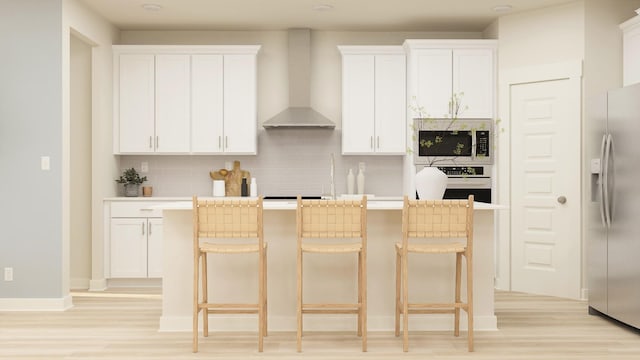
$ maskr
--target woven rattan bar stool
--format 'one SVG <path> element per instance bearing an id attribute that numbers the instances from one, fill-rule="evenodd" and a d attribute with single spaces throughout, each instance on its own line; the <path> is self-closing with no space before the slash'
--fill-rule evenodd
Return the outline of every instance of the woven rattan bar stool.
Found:
<path id="1" fill-rule="evenodd" d="M 402 219 L 402 242 L 396 245 L 396 290 L 395 335 L 400 336 L 400 318 L 403 318 L 403 350 L 408 352 L 408 314 L 454 313 L 454 335 L 459 337 L 460 309 L 466 310 L 468 319 L 468 350 L 473 352 L 473 277 L 472 264 L 473 242 L 473 194 L 465 200 L 410 200 L 405 195 Z M 409 303 L 408 294 L 408 253 L 433 254 L 455 254 L 456 258 L 455 285 L 455 298 L 453 303 Z M 466 281 L 467 291 L 466 302 L 461 301 L 461 265 L 463 255 L 466 260 Z M 416 243 L 417 239 L 433 239 L 433 242 L 426 242 Z"/>
<path id="2" fill-rule="evenodd" d="M 208 314 L 258 314 L 258 351 L 263 351 L 263 337 L 267 335 L 266 244 L 263 238 L 263 202 L 262 197 L 250 199 L 246 198 L 206 199 L 193 196 L 193 239 L 194 257 L 193 296 L 193 352 L 198 352 L 198 323 L 199 311 L 203 312 L 203 336 L 208 337 Z M 208 302 L 207 269 L 207 254 L 226 254 L 230 255 L 253 253 L 258 254 L 258 297 L 256 303 L 247 304 L 243 303 L 236 303 L 216 304 Z M 250 243 L 233 240 L 250 239 Z M 200 269 L 202 274 L 200 283 Z"/>
<path id="3" fill-rule="evenodd" d="M 303 200 L 298 195 L 297 204 L 297 352 L 302 350 L 303 314 L 357 314 L 357 334 L 362 337 L 362 352 L 367 350 L 366 296 L 366 250 L 367 246 L 366 217 L 367 200 L 365 195 L 361 200 Z M 358 298 L 355 304 L 303 303 L 303 257 L 304 253 L 335 254 L 354 253 L 358 255 Z"/>

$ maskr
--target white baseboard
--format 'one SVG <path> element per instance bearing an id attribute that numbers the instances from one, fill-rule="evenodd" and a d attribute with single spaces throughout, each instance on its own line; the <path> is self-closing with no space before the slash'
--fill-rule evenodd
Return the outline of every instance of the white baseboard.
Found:
<path id="1" fill-rule="evenodd" d="M 73 305 L 71 295 L 60 298 L 0 298 L 0 311 L 64 311 L 70 309 Z"/>
<path id="2" fill-rule="evenodd" d="M 304 331 L 356 331 L 356 316 L 312 316 L 306 315 L 304 319 Z M 257 325 L 257 315 L 219 316 L 211 315 L 209 322 L 209 331 L 256 331 Z M 433 315 L 411 315 L 409 322 L 409 329 L 413 331 L 438 331 L 453 330 L 453 316 L 445 314 L 435 314 Z M 159 332 L 177 332 L 192 331 L 192 316 L 161 316 L 159 326 Z M 268 320 L 269 331 L 284 332 L 296 331 L 296 318 L 279 316 L 274 317 L 270 316 Z M 368 331 L 394 331 L 394 316 L 368 316 Z M 474 329 L 478 331 L 497 331 L 497 316 L 474 316 Z M 461 330 L 466 330 L 466 315 L 461 313 Z M 200 320 L 199 325 L 202 329 L 202 321 Z"/>
<path id="3" fill-rule="evenodd" d="M 589 292 L 588 288 L 582 288 L 581 291 L 581 300 L 586 301 L 588 300 L 588 292 Z"/>
<path id="4" fill-rule="evenodd" d="M 103 278 L 104 279 L 91 279 L 89 283 L 89 291 L 102 291 L 106 290 L 107 286 L 107 280 Z"/>
<path id="5" fill-rule="evenodd" d="M 134 278 L 128 279 L 122 278 L 124 279 L 93 279 L 89 281 L 89 291 L 103 291 L 111 287 L 162 287 L 162 278 Z"/>
<path id="6" fill-rule="evenodd" d="M 73 289 L 88 289 L 90 286 L 90 279 L 86 278 L 71 278 L 70 281 L 70 288 Z"/>

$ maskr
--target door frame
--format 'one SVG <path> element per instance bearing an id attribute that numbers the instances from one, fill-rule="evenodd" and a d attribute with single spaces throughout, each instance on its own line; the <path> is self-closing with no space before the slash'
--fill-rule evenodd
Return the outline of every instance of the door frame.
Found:
<path id="1" fill-rule="evenodd" d="M 511 86 L 522 84 L 558 80 L 569 80 L 572 91 L 577 91 L 582 100 L 582 77 L 583 67 L 582 60 L 570 61 L 505 69 L 500 72 L 499 81 L 499 116 L 501 120 L 497 126 L 496 132 L 498 136 L 497 143 L 496 176 L 495 183 L 496 203 L 511 206 L 511 144 L 510 140 L 512 136 L 510 122 Z M 498 211 L 496 224 L 497 232 L 495 275 L 495 288 L 511 291 L 511 210 L 508 211 Z M 583 123 L 583 106 L 581 103 L 580 116 L 580 122 Z M 579 227 L 581 233 L 579 237 L 582 244 L 582 226 Z M 580 137 L 580 147 L 583 147 L 582 137 Z M 579 273 L 583 273 L 582 268 Z"/>

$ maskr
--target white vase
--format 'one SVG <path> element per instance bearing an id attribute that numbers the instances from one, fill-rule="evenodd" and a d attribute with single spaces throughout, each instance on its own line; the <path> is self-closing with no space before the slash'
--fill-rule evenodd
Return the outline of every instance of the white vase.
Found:
<path id="1" fill-rule="evenodd" d="M 436 167 L 431 167 L 427 166 L 416 173 L 415 180 L 416 189 L 419 197 L 422 200 L 438 200 L 442 199 L 447 186 L 447 175 Z"/>

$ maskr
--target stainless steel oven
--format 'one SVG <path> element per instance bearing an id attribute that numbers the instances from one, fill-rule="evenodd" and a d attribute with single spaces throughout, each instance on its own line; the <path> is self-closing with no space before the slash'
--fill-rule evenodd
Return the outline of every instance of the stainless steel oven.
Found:
<path id="1" fill-rule="evenodd" d="M 492 154 L 493 124 L 492 119 L 414 119 L 414 164 L 419 165 L 443 166 L 448 165 L 472 165 L 493 164 Z"/>
<path id="2" fill-rule="evenodd" d="M 491 175 L 492 169 L 492 165 L 480 165 L 478 166 L 438 166 L 448 177 L 447 187 L 444 195 L 444 199 L 466 199 L 470 194 L 474 195 L 474 200 L 480 202 L 491 203 L 492 199 L 492 179 Z M 424 166 L 418 165 L 415 170 L 420 171 Z M 416 198 L 419 198 L 417 194 L 416 192 Z"/>

